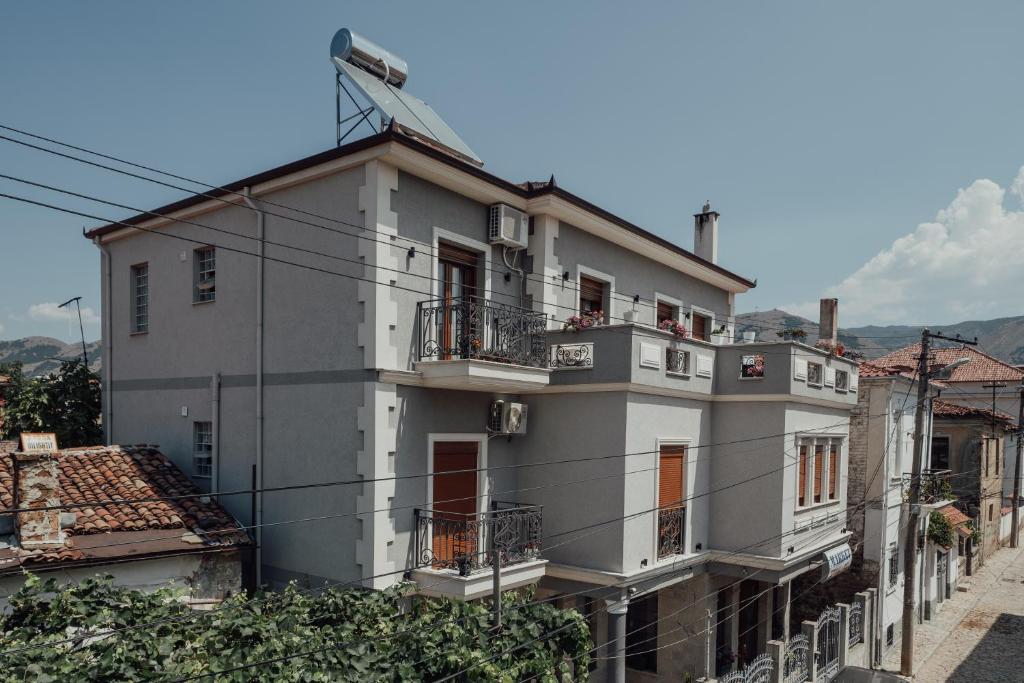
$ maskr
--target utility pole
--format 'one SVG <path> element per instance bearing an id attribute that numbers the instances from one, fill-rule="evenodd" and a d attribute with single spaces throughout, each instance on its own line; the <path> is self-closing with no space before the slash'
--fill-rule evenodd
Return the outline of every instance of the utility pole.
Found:
<path id="1" fill-rule="evenodd" d="M 87 368 L 88 365 L 88 360 L 85 340 L 84 337 L 84 328 L 82 322 L 80 303 L 82 296 L 76 296 L 59 305 L 58 308 L 63 308 L 73 302 L 76 304 L 80 328 L 83 362 Z"/>
<path id="2" fill-rule="evenodd" d="M 994 382 L 987 384 L 983 384 L 981 388 L 992 389 L 991 416 L 991 428 L 990 435 L 992 439 L 996 439 L 996 401 L 997 395 L 996 390 L 1007 386 L 1005 383 Z"/>
<path id="3" fill-rule="evenodd" d="M 921 509 L 920 503 L 925 431 L 925 410 L 926 402 L 930 413 L 929 388 L 930 371 L 929 367 L 930 345 L 931 339 L 935 338 L 975 345 L 978 341 L 970 342 L 957 337 L 951 338 L 938 333 L 931 333 L 926 327 L 922 332 L 920 356 L 918 360 L 918 389 L 915 413 L 912 473 L 908 505 L 908 537 L 904 549 L 904 590 L 901 645 L 901 675 L 913 676 L 914 629 L 916 625 L 915 600 Z"/>
<path id="4" fill-rule="evenodd" d="M 1021 482 L 1022 452 L 1024 448 L 1024 385 L 1020 386 L 1019 403 L 1018 427 L 1013 489 L 1012 512 L 1011 547 L 1019 548 L 1019 506 Z"/>

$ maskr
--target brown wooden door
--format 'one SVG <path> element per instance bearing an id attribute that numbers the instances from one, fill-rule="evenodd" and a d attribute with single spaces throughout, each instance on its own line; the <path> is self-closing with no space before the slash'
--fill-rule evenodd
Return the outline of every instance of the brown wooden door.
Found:
<path id="1" fill-rule="evenodd" d="M 443 313 L 439 321 L 441 328 L 438 337 L 442 345 L 441 359 L 449 359 L 463 355 L 469 348 L 472 322 L 468 314 L 469 308 L 468 299 L 476 294 L 476 273 L 478 262 L 478 254 L 440 242 L 438 248 L 439 272 L 439 292 L 444 305 Z"/>
<path id="2" fill-rule="evenodd" d="M 463 556 L 469 556 L 471 560 L 479 545 L 477 484 L 478 478 L 478 442 L 435 442 L 433 458 L 432 499 L 433 520 L 432 549 L 438 566 L 450 566 Z"/>

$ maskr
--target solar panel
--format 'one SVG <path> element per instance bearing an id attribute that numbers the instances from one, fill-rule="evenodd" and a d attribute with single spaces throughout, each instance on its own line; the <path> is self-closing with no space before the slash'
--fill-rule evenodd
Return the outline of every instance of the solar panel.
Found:
<path id="1" fill-rule="evenodd" d="M 373 105 L 375 110 L 386 120 L 394 118 L 397 123 L 436 141 L 481 165 L 482 161 L 469 147 L 438 115 L 429 105 L 404 90 L 399 90 L 364 70 L 337 58 L 332 59 L 336 67 Z"/>

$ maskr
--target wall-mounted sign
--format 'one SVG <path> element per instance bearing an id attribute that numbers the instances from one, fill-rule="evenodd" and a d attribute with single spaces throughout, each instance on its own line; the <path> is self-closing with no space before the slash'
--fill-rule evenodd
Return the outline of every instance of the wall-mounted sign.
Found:
<path id="1" fill-rule="evenodd" d="M 851 566 L 853 557 L 851 548 L 847 543 L 824 552 L 823 555 L 822 576 L 821 581 L 826 581 L 843 572 Z"/>
<path id="2" fill-rule="evenodd" d="M 21 451 L 27 453 L 47 453 L 54 452 L 58 450 L 56 435 L 53 433 L 34 433 L 22 432 L 20 435 L 20 443 Z"/>
<path id="3" fill-rule="evenodd" d="M 765 356 L 762 354 L 744 354 L 741 359 L 741 378 L 764 378 Z"/>

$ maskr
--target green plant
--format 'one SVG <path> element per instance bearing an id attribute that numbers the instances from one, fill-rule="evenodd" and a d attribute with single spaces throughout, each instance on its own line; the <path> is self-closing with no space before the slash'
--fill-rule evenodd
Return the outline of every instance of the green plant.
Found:
<path id="1" fill-rule="evenodd" d="M 69 447 L 98 444 L 102 442 L 102 429 L 99 421 L 101 408 L 101 390 L 98 376 L 79 360 L 63 361 L 57 371 L 43 377 L 31 378 L 25 377 L 20 363 L 0 365 L 0 373 L 11 379 L 5 394 L 6 401 L 1 438 L 15 438 L 23 431 L 40 431 L 56 433 L 59 447 Z"/>
<path id="2" fill-rule="evenodd" d="M 929 541 L 947 548 L 952 547 L 955 541 L 955 532 L 952 525 L 944 515 L 937 511 L 932 511 L 929 517 L 927 537 Z"/>
<path id="3" fill-rule="evenodd" d="M 972 544 L 976 545 L 980 543 L 981 539 L 981 532 L 977 529 L 975 524 L 973 520 L 970 520 L 964 524 L 970 530 L 971 534 L 970 537 Z"/>
<path id="4" fill-rule="evenodd" d="M 207 674 L 219 681 L 383 681 L 391 683 L 434 680 L 474 667 L 459 676 L 458 681 L 539 681 L 553 683 L 588 680 L 591 640 L 585 619 L 576 610 L 561 610 L 548 603 L 533 603 L 530 592 L 503 594 L 503 628 L 492 631 L 490 607 L 482 602 L 441 601 L 411 595 L 409 583 L 378 592 L 333 587 L 310 593 L 291 586 L 278 593 L 231 597 L 218 610 L 192 613 L 169 588 L 150 594 L 115 586 L 110 578 L 94 578 L 63 588 L 52 579 L 44 581 L 30 575 L 22 589 L 10 598 L 10 610 L 0 617 L 0 650 L 5 651 L 1 680 L 68 681 L 168 680 Z M 234 672 L 217 673 L 243 665 L 252 665 Z"/>
<path id="5" fill-rule="evenodd" d="M 777 336 L 785 340 L 793 339 L 800 341 L 806 340 L 807 334 L 802 328 L 796 327 L 788 327 L 776 332 Z"/>

